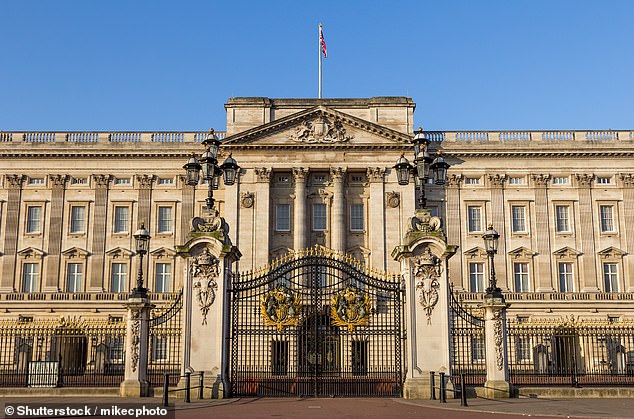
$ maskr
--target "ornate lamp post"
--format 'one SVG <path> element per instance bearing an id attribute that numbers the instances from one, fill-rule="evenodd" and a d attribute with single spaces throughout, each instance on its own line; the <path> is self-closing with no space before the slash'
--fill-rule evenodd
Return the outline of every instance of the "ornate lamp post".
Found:
<path id="1" fill-rule="evenodd" d="M 139 265 L 137 281 L 137 286 L 132 291 L 131 297 L 136 298 L 147 298 L 147 288 L 143 287 L 143 272 L 142 268 L 143 260 L 143 256 L 148 252 L 150 237 L 149 233 L 144 226 L 144 222 L 142 222 L 140 228 L 134 233 L 133 237 L 135 238 L 136 246 L 136 251 L 139 256 Z"/>
<path id="2" fill-rule="evenodd" d="M 447 170 L 450 166 L 442 155 L 440 149 L 434 159 L 429 154 L 429 145 L 430 141 L 423 132 L 420 127 L 413 140 L 414 146 L 414 165 L 413 167 L 403 153 L 393 168 L 396 170 L 399 185 L 409 185 L 410 172 L 414 175 L 415 185 L 419 192 L 419 197 L 417 201 L 417 208 L 422 209 L 426 207 L 425 189 L 425 185 L 431 177 L 436 185 L 444 185 L 446 181 Z"/>
<path id="3" fill-rule="evenodd" d="M 201 169 L 202 171 L 202 179 L 208 183 L 208 196 L 206 200 L 207 210 L 211 211 L 214 206 L 213 190 L 218 189 L 220 176 L 222 176 L 225 185 L 229 186 L 235 184 L 236 175 L 239 168 L 236 161 L 230 154 L 222 165 L 218 166 L 218 162 L 217 158 L 220 145 L 220 141 L 215 134 L 212 128 L 202 143 L 206 149 L 201 155 L 198 160 L 194 152 L 183 167 L 186 171 L 186 181 L 188 185 L 195 186 L 199 183 Z"/>
<path id="4" fill-rule="evenodd" d="M 488 256 L 490 269 L 489 284 L 486 290 L 486 298 L 501 298 L 503 297 L 501 289 L 497 286 L 495 274 L 494 259 L 495 254 L 497 253 L 499 237 L 501 236 L 499 234 L 490 223 L 487 230 L 482 237 L 484 239 L 485 247 Z"/>

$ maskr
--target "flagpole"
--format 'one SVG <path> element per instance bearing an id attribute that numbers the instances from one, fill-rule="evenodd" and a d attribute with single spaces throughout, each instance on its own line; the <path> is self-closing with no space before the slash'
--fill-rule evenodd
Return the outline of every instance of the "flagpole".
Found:
<path id="1" fill-rule="evenodd" d="M 323 25 L 319 24 L 318 31 L 318 63 L 319 61 L 318 69 L 319 67 L 318 74 L 319 81 L 318 84 L 318 98 L 321 99 L 322 97 L 322 63 L 321 42 L 321 36 L 322 26 Z"/>

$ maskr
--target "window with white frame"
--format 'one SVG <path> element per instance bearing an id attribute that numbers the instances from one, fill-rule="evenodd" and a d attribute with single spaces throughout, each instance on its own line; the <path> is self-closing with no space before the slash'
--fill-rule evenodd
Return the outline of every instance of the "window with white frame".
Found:
<path id="1" fill-rule="evenodd" d="M 157 361 L 164 361 L 168 359 L 168 336 L 160 336 L 152 335 L 151 343 L 152 349 L 151 353 L 152 355 L 152 360 Z"/>
<path id="2" fill-rule="evenodd" d="M 619 292 L 618 268 L 617 263 L 613 262 L 607 262 L 603 263 L 603 267 L 604 287 L 605 292 Z"/>
<path id="3" fill-rule="evenodd" d="M 470 185 L 476 185 L 480 184 L 480 178 L 478 177 L 466 177 L 465 180 L 465 184 Z"/>
<path id="4" fill-rule="evenodd" d="M 82 292 L 83 276 L 83 264 L 79 263 L 68 263 L 66 273 L 66 292 Z"/>
<path id="5" fill-rule="evenodd" d="M 159 206 L 157 212 L 158 210 L 158 220 L 157 233 L 172 233 L 172 206 Z"/>
<path id="6" fill-rule="evenodd" d="M 364 204 L 352 204 L 350 207 L 350 230 L 355 231 L 364 231 Z"/>
<path id="7" fill-rule="evenodd" d="M 116 177 L 114 180 L 114 184 L 117 185 L 131 185 L 131 178 L 122 178 Z"/>
<path id="8" fill-rule="evenodd" d="M 570 232 L 570 213 L 569 215 L 570 207 L 567 205 L 556 205 L 555 208 L 556 222 L 556 226 L 557 232 Z"/>
<path id="9" fill-rule="evenodd" d="M 24 263 L 23 265 L 22 288 L 22 292 L 37 292 L 39 288 L 39 263 Z"/>
<path id="10" fill-rule="evenodd" d="M 77 205 L 72 205 L 70 211 L 70 233 L 76 234 L 77 233 L 85 233 L 85 217 L 86 207 L 82 205 L 81 206 Z"/>
<path id="11" fill-rule="evenodd" d="M 312 225 L 314 231 L 325 231 L 327 226 L 326 211 L 326 204 L 321 203 L 317 203 L 312 206 L 313 211 L 312 212 Z"/>
<path id="12" fill-rule="evenodd" d="M 611 182 L 611 178 L 609 177 L 596 177 L 596 183 L 599 184 L 610 184 Z"/>
<path id="13" fill-rule="evenodd" d="M 574 292 L 574 285 L 573 262 L 562 262 L 558 264 L 559 278 L 559 292 Z"/>
<path id="14" fill-rule="evenodd" d="M 531 354 L 532 350 L 531 345 L 531 341 L 529 336 L 515 336 L 516 361 L 531 361 Z"/>
<path id="15" fill-rule="evenodd" d="M 555 185 L 564 185 L 569 183 L 569 178 L 567 177 L 553 177 L 553 182 L 551 182 Z"/>
<path id="16" fill-rule="evenodd" d="M 469 264 L 470 292 L 484 292 L 484 262 L 473 262 Z"/>
<path id="17" fill-rule="evenodd" d="M 611 205 L 600 205 L 599 207 L 601 227 L 601 232 L 615 232 L 614 225 L 614 207 Z"/>
<path id="18" fill-rule="evenodd" d="M 482 232 L 482 208 L 479 206 L 468 206 L 467 210 L 468 216 L 468 232 Z"/>
<path id="19" fill-rule="evenodd" d="M 526 207 L 518 205 L 511 206 L 512 224 L 512 232 L 517 233 L 523 233 L 527 231 L 526 224 Z"/>
<path id="20" fill-rule="evenodd" d="M 41 228 L 42 206 L 27 206 L 26 234 L 33 234 L 41 232 Z"/>
<path id="21" fill-rule="evenodd" d="M 71 180 L 71 185 L 87 185 L 88 183 L 88 179 L 84 177 L 72 177 Z"/>
<path id="22" fill-rule="evenodd" d="M 128 273 L 127 264 L 125 263 L 112 263 L 111 268 L 111 276 L 110 291 L 119 293 L 122 292 L 126 292 L 127 288 L 128 278 L 127 271 Z"/>
<path id="23" fill-rule="evenodd" d="M 472 360 L 475 362 L 483 362 L 485 359 L 485 341 L 484 336 L 478 335 L 471 337 L 471 350 Z"/>
<path id="24" fill-rule="evenodd" d="M 172 178 L 159 178 L 157 182 L 158 185 L 171 185 L 174 183 L 174 179 Z"/>
<path id="25" fill-rule="evenodd" d="M 527 292 L 530 290 L 529 279 L 529 264 L 526 262 L 515 262 L 513 265 L 514 276 L 515 290 L 517 292 Z"/>
<path id="26" fill-rule="evenodd" d="M 114 233 L 127 233 L 129 230 L 129 206 L 114 206 Z"/>
<path id="27" fill-rule="evenodd" d="M 523 177 L 510 177 L 509 180 L 509 184 L 514 185 L 526 184 L 525 183 L 525 178 Z"/>
<path id="28" fill-rule="evenodd" d="M 276 204 L 275 215 L 276 219 L 275 228 L 276 231 L 286 231 L 284 232 L 290 231 L 290 204 Z"/>
<path id="29" fill-rule="evenodd" d="M 44 178 L 29 177 L 28 184 L 31 185 L 43 185 L 45 182 Z"/>
<path id="30" fill-rule="evenodd" d="M 167 292 L 171 292 L 172 288 L 172 280 L 171 267 L 172 267 L 170 263 L 155 263 L 155 287 L 154 291 L 160 293 Z"/>

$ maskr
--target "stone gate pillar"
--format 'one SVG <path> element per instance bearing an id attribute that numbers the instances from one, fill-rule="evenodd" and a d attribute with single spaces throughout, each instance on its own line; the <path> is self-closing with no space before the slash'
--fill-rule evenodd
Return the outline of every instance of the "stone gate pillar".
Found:
<path id="1" fill-rule="evenodd" d="M 507 345 L 506 320 L 506 310 L 509 306 L 505 301 L 504 297 L 487 297 L 484 302 L 480 306 L 484 311 L 485 321 L 486 379 L 484 387 L 484 397 L 489 398 L 510 398 L 510 392 Z"/>
<path id="2" fill-rule="evenodd" d="M 185 319 L 182 349 L 183 372 L 204 372 L 204 398 L 223 398 L 229 395 L 229 383 L 228 379 L 230 355 L 229 339 L 230 325 L 230 303 L 228 291 L 231 280 L 232 264 L 241 257 L 239 250 L 231 244 L 228 234 L 228 228 L 223 218 L 219 216 L 218 211 L 214 209 L 209 216 L 204 218 L 196 217 L 192 219 L 192 229 L 184 245 L 176 247 L 177 254 L 186 259 L 186 272 L 183 291 Z"/>
<path id="3" fill-rule="evenodd" d="M 403 394 L 405 398 L 430 398 L 430 372 L 445 372 L 449 377 L 450 369 L 449 298 L 449 285 L 447 269 L 449 258 L 457 251 L 457 246 L 448 245 L 441 227 L 441 218 L 431 216 L 429 210 L 419 208 L 408 222 L 408 229 L 403 244 L 393 250 L 392 255 L 400 264 L 401 273 L 404 277 L 406 313 L 405 317 L 406 345 L 405 381 Z"/>
<path id="4" fill-rule="evenodd" d="M 127 314 L 125 346 L 126 355 L 125 360 L 124 380 L 120 386 L 120 393 L 121 397 L 144 397 L 151 396 L 149 383 L 147 380 L 147 371 L 149 351 L 149 322 L 150 310 L 154 307 L 148 298 L 131 297 L 125 305 L 127 309 Z"/>

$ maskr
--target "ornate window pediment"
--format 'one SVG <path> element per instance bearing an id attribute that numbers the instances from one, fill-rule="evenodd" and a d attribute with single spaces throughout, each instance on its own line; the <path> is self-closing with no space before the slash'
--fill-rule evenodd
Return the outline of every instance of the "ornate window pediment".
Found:
<path id="1" fill-rule="evenodd" d="M 26 248 L 21 250 L 16 253 L 21 257 L 25 259 L 41 259 L 45 256 L 45 252 L 39 249 L 32 247 L 28 247 Z"/>
<path id="2" fill-rule="evenodd" d="M 106 252 L 106 256 L 107 255 L 113 259 L 128 259 L 132 257 L 134 253 L 128 249 L 127 249 L 120 247 L 116 247 Z"/>
<path id="3" fill-rule="evenodd" d="M 150 252 L 150 255 L 155 259 L 170 259 L 175 258 L 176 254 L 175 250 L 166 247 L 162 247 Z"/>
<path id="4" fill-rule="evenodd" d="M 626 252 L 622 250 L 612 246 L 609 247 L 598 252 L 597 253 L 600 257 L 602 259 L 609 259 L 613 260 L 622 258 L 626 253 Z"/>
<path id="5" fill-rule="evenodd" d="M 469 258 L 470 259 L 485 259 L 487 256 L 486 250 L 484 248 L 480 247 L 475 247 L 473 248 L 468 250 L 464 252 L 465 257 Z"/>
<path id="6" fill-rule="evenodd" d="M 270 251 L 270 256 L 272 260 L 274 260 L 282 257 L 285 256 L 290 253 L 294 250 L 290 248 L 285 246 L 281 246 L 275 248 Z"/>
<path id="7" fill-rule="evenodd" d="M 84 259 L 88 257 L 89 256 L 89 252 L 87 250 L 76 247 L 72 247 L 62 252 L 62 255 L 69 259 Z"/>
<path id="8" fill-rule="evenodd" d="M 522 246 L 508 252 L 509 257 L 513 259 L 530 259 L 537 254 L 533 251 L 532 250 Z"/>
<path id="9" fill-rule="evenodd" d="M 553 252 L 553 255 L 558 259 L 574 259 L 581 255 L 583 253 L 569 247 L 567 246 Z"/>
<path id="10" fill-rule="evenodd" d="M 367 262 L 371 252 L 368 248 L 361 246 L 354 246 L 356 247 L 348 248 L 345 252 L 351 257 L 357 260 L 363 264 L 367 264 Z"/>

